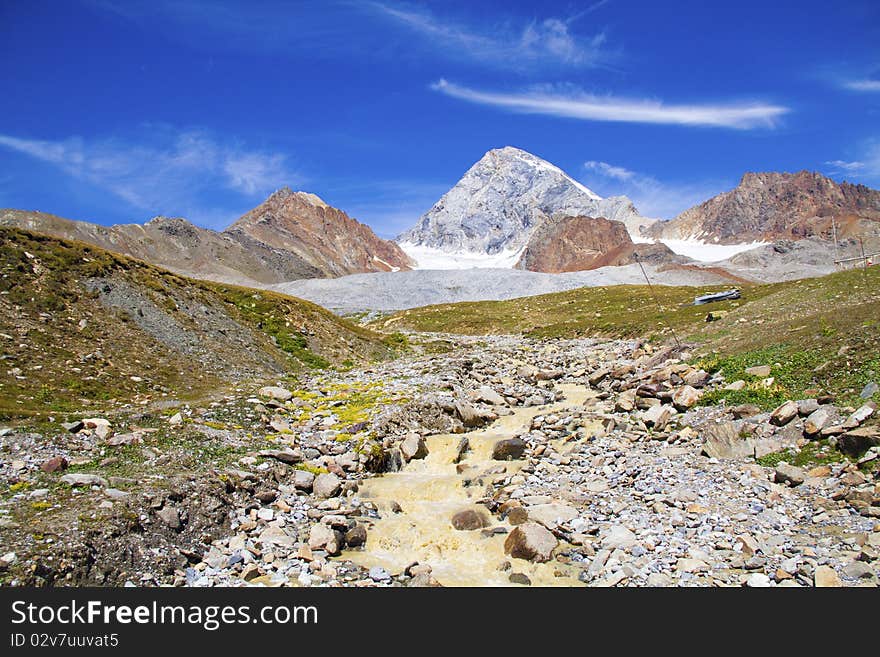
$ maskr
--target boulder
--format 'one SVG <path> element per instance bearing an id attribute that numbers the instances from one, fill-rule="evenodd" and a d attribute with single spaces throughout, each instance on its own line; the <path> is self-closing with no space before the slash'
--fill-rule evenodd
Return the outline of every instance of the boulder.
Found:
<path id="1" fill-rule="evenodd" d="M 788 423 L 798 415 L 798 405 L 796 402 L 789 400 L 780 405 L 770 413 L 770 422 L 776 426 L 782 426 Z"/>
<path id="2" fill-rule="evenodd" d="M 172 530 L 179 531 L 182 526 L 180 511 L 176 507 L 170 506 L 165 506 L 156 513 L 156 514 L 160 521 Z"/>
<path id="3" fill-rule="evenodd" d="M 754 455 L 754 443 L 750 436 L 741 434 L 739 425 L 733 422 L 722 422 L 714 424 L 708 424 L 702 430 L 704 441 L 702 452 L 705 456 L 723 459 L 749 457 Z"/>
<path id="4" fill-rule="evenodd" d="M 814 587 L 841 587 L 842 583 L 836 572 L 832 567 L 825 565 L 821 565 L 816 567 L 814 574 Z"/>
<path id="5" fill-rule="evenodd" d="M 638 542 L 635 534 L 624 526 L 620 525 L 614 525 L 602 537 L 602 547 L 610 550 L 619 549 L 627 549 L 635 546 Z"/>
<path id="6" fill-rule="evenodd" d="M 417 433 L 409 433 L 400 444 L 399 447 L 403 459 L 408 462 L 414 459 L 424 459 L 428 454 L 428 450 L 424 439 Z"/>
<path id="7" fill-rule="evenodd" d="M 558 524 L 570 521 L 578 517 L 578 513 L 576 509 L 570 505 L 553 503 L 530 506 L 526 508 L 528 520 L 536 522 L 550 529 L 555 528 Z"/>
<path id="8" fill-rule="evenodd" d="M 694 406 L 699 400 L 702 393 L 689 385 L 685 385 L 674 392 L 672 396 L 672 401 L 677 410 L 684 411 Z"/>
<path id="9" fill-rule="evenodd" d="M 481 401 L 493 405 L 506 405 L 505 398 L 489 386 L 482 386 L 473 394 L 473 399 L 476 401 Z"/>
<path id="10" fill-rule="evenodd" d="M 820 407 L 807 416 L 804 423 L 804 434 L 810 436 L 818 436 L 824 428 L 831 425 L 835 418 L 832 414 L 828 407 Z"/>
<path id="11" fill-rule="evenodd" d="M 359 547 L 365 544 L 367 539 L 367 529 L 363 524 L 359 523 L 346 532 L 344 536 L 345 543 L 350 547 Z"/>
<path id="12" fill-rule="evenodd" d="M 259 395 L 265 397 L 283 402 L 289 401 L 293 396 L 292 392 L 282 387 L 274 386 L 267 386 L 259 389 Z"/>
<path id="13" fill-rule="evenodd" d="M 68 466 L 68 462 L 66 458 L 62 456 L 57 456 L 44 461 L 40 466 L 41 470 L 46 473 L 52 473 L 57 471 L 66 469 Z"/>
<path id="14" fill-rule="evenodd" d="M 315 475 L 309 471 L 303 470 L 296 470 L 294 474 L 293 481 L 294 487 L 298 490 L 302 490 L 311 493 L 315 479 Z"/>
<path id="15" fill-rule="evenodd" d="M 759 365 L 746 368 L 745 373 L 751 376 L 760 378 L 764 378 L 770 376 L 771 370 L 771 366 L 767 365 Z"/>
<path id="16" fill-rule="evenodd" d="M 533 522 L 527 522 L 515 527 L 506 538 L 504 545 L 505 553 L 512 557 L 537 562 L 544 562 L 549 561 L 558 542 L 554 535 L 540 524 Z"/>
<path id="17" fill-rule="evenodd" d="M 844 427 L 848 429 L 855 428 L 859 426 L 875 413 L 877 406 L 875 402 L 868 402 L 860 407 L 853 413 L 851 414 L 843 424 Z"/>
<path id="18" fill-rule="evenodd" d="M 636 394 L 635 390 L 631 389 L 622 392 L 617 398 L 615 405 L 615 412 L 630 412 L 634 410 L 636 402 Z"/>
<path id="19" fill-rule="evenodd" d="M 108 487 L 108 481 L 99 475 L 78 473 L 76 474 L 65 474 L 59 479 L 63 482 L 73 487 L 98 485 L 96 486 Z"/>
<path id="20" fill-rule="evenodd" d="M 527 445 L 521 438 L 512 438 L 510 439 L 504 439 L 496 442 L 493 448 L 492 455 L 492 459 L 497 460 L 515 460 L 523 458 Z"/>
<path id="21" fill-rule="evenodd" d="M 774 481 L 777 483 L 786 483 L 792 486 L 797 486 L 803 483 L 806 478 L 806 473 L 800 468 L 789 464 L 783 461 L 778 464 L 774 473 Z"/>
<path id="22" fill-rule="evenodd" d="M 310 549 L 315 550 L 324 550 L 332 556 L 336 555 L 340 552 L 343 541 L 343 537 L 339 532 L 324 524 L 319 523 L 311 526 L 308 543 Z"/>
<path id="23" fill-rule="evenodd" d="M 315 478 L 313 484 L 313 492 L 317 497 L 326 498 L 335 497 L 339 492 L 341 488 L 341 480 L 337 475 L 330 473 L 322 473 Z"/>
<path id="24" fill-rule="evenodd" d="M 111 426 L 109 421 L 103 418 L 87 418 L 82 420 L 83 428 L 93 431 L 96 436 L 100 439 L 103 440 L 109 437 L 112 432 Z"/>
<path id="25" fill-rule="evenodd" d="M 464 401 L 459 400 L 455 402 L 456 411 L 458 415 L 465 427 L 481 427 L 484 422 L 483 416 L 479 413 L 475 407 Z"/>
<path id="26" fill-rule="evenodd" d="M 838 449 L 848 455 L 854 457 L 858 457 L 872 447 L 876 445 L 880 445 L 880 430 L 876 427 L 862 427 L 848 431 L 837 437 L 837 445 Z"/>
<path id="27" fill-rule="evenodd" d="M 482 513 L 475 509 L 465 509 L 455 513 L 452 517 L 451 522 L 454 529 L 461 531 L 471 531 L 484 528 L 488 526 L 489 522 L 486 516 Z"/>
<path id="28" fill-rule="evenodd" d="M 641 413 L 641 420 L 649 427 L 651 427 L 658 431 L 662 431 L 668 423 L 672 415 L 672 411 L 669 405 L 662 404 L 650 407 L 649 409 Z"/>

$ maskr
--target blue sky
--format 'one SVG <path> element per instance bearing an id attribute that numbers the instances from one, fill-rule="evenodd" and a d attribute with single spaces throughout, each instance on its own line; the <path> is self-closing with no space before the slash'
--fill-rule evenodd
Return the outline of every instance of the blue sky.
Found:
<path id="1" fill-rule="evenodd" d="M 512 144 L 549 160 L 602 195 L 628 194 L 645 215 L 667 217 L 734 185 L 745 170 L 817 170 L 835 178 L 880 187 L 880 4 L 875 1 L 801 2 L 514 2 L 278 1 L 0 0 L 0 207 L 35 209 L 98 223 L 141 222 L 159 214 L 185 217 L 203 226 L 221 229 L 281 185 L 313 192 L 389 237 L 408 227 L 488 149 Z"/>

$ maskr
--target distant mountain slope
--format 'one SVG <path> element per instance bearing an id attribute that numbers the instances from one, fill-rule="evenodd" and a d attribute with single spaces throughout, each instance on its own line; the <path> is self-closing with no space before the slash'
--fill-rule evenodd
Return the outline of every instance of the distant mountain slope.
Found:
<path id="1" fill-rule="evenodd" d="M 533 231 L 552 215 L 588 216 L 603 216 L 622 221 L 633 226 L 651 221 L 639 216 L 631 202 L 625 197 L 602 198 L 570 177 L 559 168 L 528 152 L 512 147 L 506 147 L 488 151 L 411 229 L 396 238 L 404 249 L 417 253 L 419 247 L 450 253 L 468 252 L 492 255 L 507 252 L 516 252 L 525 247 Z"/>
<path id="2" fill-rule="evenodd" d="M 283 188 L 270 196 L 266 201 L 243 216 L 223 233 L 241 243 L 251 241 L 292 254 L 325 276 L 334 276 L 375 271 L 393 271 L 409 269 L 413 263 L 397 244 L 380 238 L 367 226 L 351 218 L 344 212 L 330 206 L 315 195 Z"/>
<path id="3" fill-rule="evenodd" d="M 34 231 L 62 238 L 79 240 L 118 253 L 146 261 L 184 275 L 196 278 L 248 285 L 264 285 L 297 279 L 405 269 L 412 263 L 396 244 L 377 237 L 369 227 L 356 221 L 341 211 L 331 207 L 313 195 L 284 188 L 271 195 L 265 202 L 245 215 L 223 232 L 200 228 L 181 218 L 157 217 L 144 224 L 122 224 L 107 226 L 65 219 L 51 214 L 19 210 L 0 210 L 0 225 Z"/>
<path id="4" fill-rule="evenodd" d="M 48 411 L 97 406 L 104 409 L 116 403 L 160 401 L 167 396 L 194 397 L 244 379 L 275 379 L 305 368 L 383 358 L 391 353 L 380 336 L 355 326 L 309 302 L 268 291 L 190 280 L 147 264 L 80 242 L 65 240 L 11 228 L 0 228 L 0 343 L 3 347 L 4 365 L 0 370 L 0 416 L 16 416 L 36 410 Z"/>
<path id="5" fill-rule="evenodd" d="M 718 195 L 699 205 L 685 211 L 670 221 L 655 223 L 643 232 L 650 237 L 661 239 L 697 239 L 712 243 L 730 244 L 821 236 L 830 239 L 835 222 L 839 237 L 857 236 L 861 234 L 874 235 L 880 233 L 880 192 L 862 185 L 838 183 L 818 173 L 802 171 L 796 173 L 745 173 L 736 189 Z"/>

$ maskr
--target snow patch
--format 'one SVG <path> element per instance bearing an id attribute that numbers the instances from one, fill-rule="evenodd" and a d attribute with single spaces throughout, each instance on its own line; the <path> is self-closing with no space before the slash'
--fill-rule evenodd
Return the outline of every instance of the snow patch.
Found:
<path id="1" fill-rule="evenodd" d="M 659 241 L 671 249 L 674 253 L 688 257 L 701 262 L 714 262 L 727 259 L 739 253 L 767 245 L 767 242 L 757 242 L 728 245 L 707 243 L 700 240 L 690 239 L 685 240 L 663 239 Z"/>
<path id="2" fill-rule="evenodd" d="M 389 263 L 379 257 L 374 255 L 373 260 L 389 268 L 390 272 L 396 272 L 400 271 L 400 267 L 393 266 Z"/>
<path id="3" fill-rule="evenodd" d="M 513 268 L 519 259 L 523 249 L 502 251 L 496 254 L 491 254 L 469 251 L 457 251 L 449 252 L 427 246 L 419 245 L 408 242 L 402 242 L 398 244 L 403 251 L 417 263 L 415 269 L 436 270 L 458 270 L 480 268 Z"/>

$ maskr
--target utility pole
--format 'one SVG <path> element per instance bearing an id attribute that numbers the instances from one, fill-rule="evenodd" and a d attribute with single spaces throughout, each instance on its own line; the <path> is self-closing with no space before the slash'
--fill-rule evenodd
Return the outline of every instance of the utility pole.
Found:
<path id="1" fill-rule="evenodd" d="M 837 235 L 836 224 L 836 220 L 834 215 L 832 215 L 832 225 L 834 245 L 835 262 L 838 269 L 842 268 L 842 263 L 837 262 L 840 258 L 839 253 L 839 249 Z"/>
<path id="2" fill-rule="evenodd" d="M 644 267 L 637 253 L 633 253 L 633 259 L 637 262 L 646 281 L 651 295 L 657 308 L 660 313 L 660 317 L 669 330 L 678 349 L 681 349 L 681 344 L 670 322 L 668 322 L 665 316 L 665 310 L 660 304 L 650 280 Z"/>

